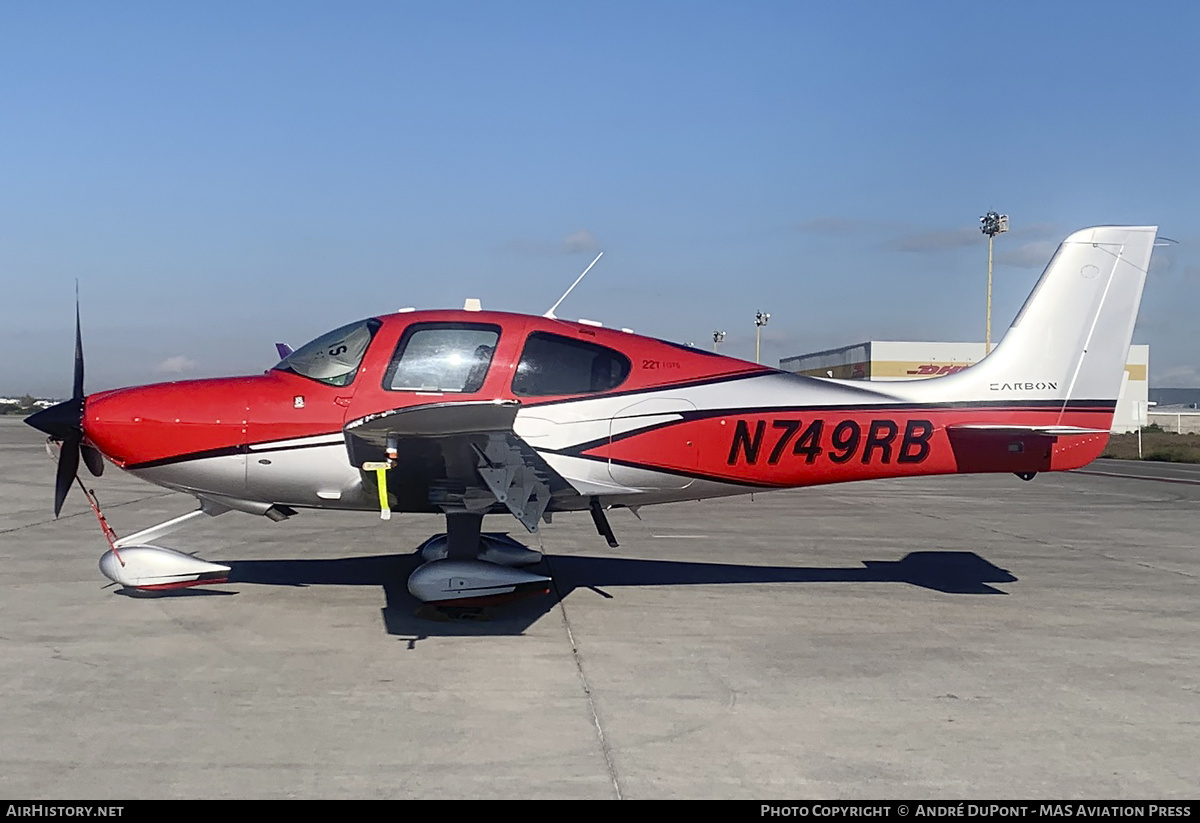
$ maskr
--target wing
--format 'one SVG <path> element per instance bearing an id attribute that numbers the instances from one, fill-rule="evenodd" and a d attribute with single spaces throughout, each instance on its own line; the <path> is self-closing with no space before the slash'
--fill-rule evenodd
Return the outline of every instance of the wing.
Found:
<path id="1" fill-rule="evenodd" d="M 516 401 L 458 401 L 391 410 L 347 422 L 344 432 L 351 463 L 361 469 L 367 464 L 392 461 L 394 468 L 387 472 L 388 492 L 396 498 L 398 511 L 467 511 L 479 513 L 508 510 L 531 532 L 537 532 L 537 524 L 555 496 L 576 496 L 576 491 L 512 430 L 519 405 Z M 374 473 L 364 471 L 365 482 L 373 481 Z"/>

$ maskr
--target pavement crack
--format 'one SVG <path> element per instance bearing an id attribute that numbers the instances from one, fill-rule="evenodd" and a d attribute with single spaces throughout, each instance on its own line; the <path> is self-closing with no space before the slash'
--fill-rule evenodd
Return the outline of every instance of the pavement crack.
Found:
<path id="1" fill-rule="evenodd" d="M 1195 579 L 1197 575 L 1190 574 L 1181 570 L 1165 568 L 1163 567 L 1144 562 L 1137 562 L 1136 565 L 1145 568 L 1153 570 L 1177 574 L 1190 578 Z"/>
<path id="2" fill-rule="evenodd" d="M 551 577 L 564 627 L 571 647 L 573 659 L 596 731 L 599 744 L 617 800 L 624 799 L 612 754 L 586 673 L 583 666 L 578 646 L 574 637 L 569 618 L 565 610 L 565 599 L 551 568 Z"/>

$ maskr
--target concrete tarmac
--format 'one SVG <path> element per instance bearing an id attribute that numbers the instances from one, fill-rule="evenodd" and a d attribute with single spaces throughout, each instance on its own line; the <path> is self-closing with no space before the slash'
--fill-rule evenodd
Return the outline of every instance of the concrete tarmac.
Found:
<path id="1" fill-rule="evenodd" d="M 54 469 L 35 431 L 7 417 L 0 420 L 0 683 L 0 797 L 40 799 L 231 798 L 940 798 L 1195 798 L 1200 778 L 1200 482 L 1157 482 L 1154 467 L 1099 460 L 1086 474 L 968 476 L 869 482 L 676 505 L 612 514 L 620 549 L 609 549 L 585 515 L 563 516 L 531 537 L 511 518 L 488 518 L 485 530 L 506 530 L 547 553 L 555 594 L 493 611 L 488 620 L 439 622 L 420 619 L 404 585 L 417 543 L 442 528 L 438 517 L 305 512 L 283 523 L 230 512 L 160 542 L 234 567 L 230 584 L 156 597 L 130 597 L 107 587 L 95 564 L 106 546 L 83 495 L 74 490 L 59 520 L 51 514 Z M 109 466 L 102 479 L 86 477 L 119 535 L 191 510 L 195 501 L 142 483 Z M 1163 477 L 1200 481 L 1200 472 L 1162 466 Z"/>

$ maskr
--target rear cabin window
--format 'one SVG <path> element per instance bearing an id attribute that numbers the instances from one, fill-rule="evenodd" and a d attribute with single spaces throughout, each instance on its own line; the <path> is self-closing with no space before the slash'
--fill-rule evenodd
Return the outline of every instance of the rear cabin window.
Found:
<path id="1" fill-rule="evenodd" d="M 482 387 L 498 341 L 500 328 L 496 326 L 459 324 L 422 324 L 409 328 L 403 336 L 385 374 L 383 388 L 392 391 L 412 391 L 446 393 L 476 393 Z"/>
<path id="2" fill-rule="evenodd" d="M 597 344 L 549 333 L 534 332 L 527 340 L 519 361 L 512 385 L 514 395 L 529 397 L 596 393 L 616 388 L 628 377 L 631 366 L 630 360 L 619 352 Z"/>

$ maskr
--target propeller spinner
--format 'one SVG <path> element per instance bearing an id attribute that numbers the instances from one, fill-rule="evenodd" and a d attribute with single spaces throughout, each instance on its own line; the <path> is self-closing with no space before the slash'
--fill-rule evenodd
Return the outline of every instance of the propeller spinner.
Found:
<path id="1" fill-rule="evenodd" d="M 103 458 L 98 450 L 84 442 L 83 417 L 85 400 L 84 389 L 84 368 L 78 296 L 77 292 L 76 299 L 76 340 L 73 391 L 71 399 L 39 411 L 25 419 L 26 423 L 48 435 L 49 439 L 60 443 L 60 453 L 56 475 L 54 513 L 58 516 L 70 488 L 76 477 L 81 456 L 85 464 L 94 476 L 101 476 L 103 469 Z"/>

